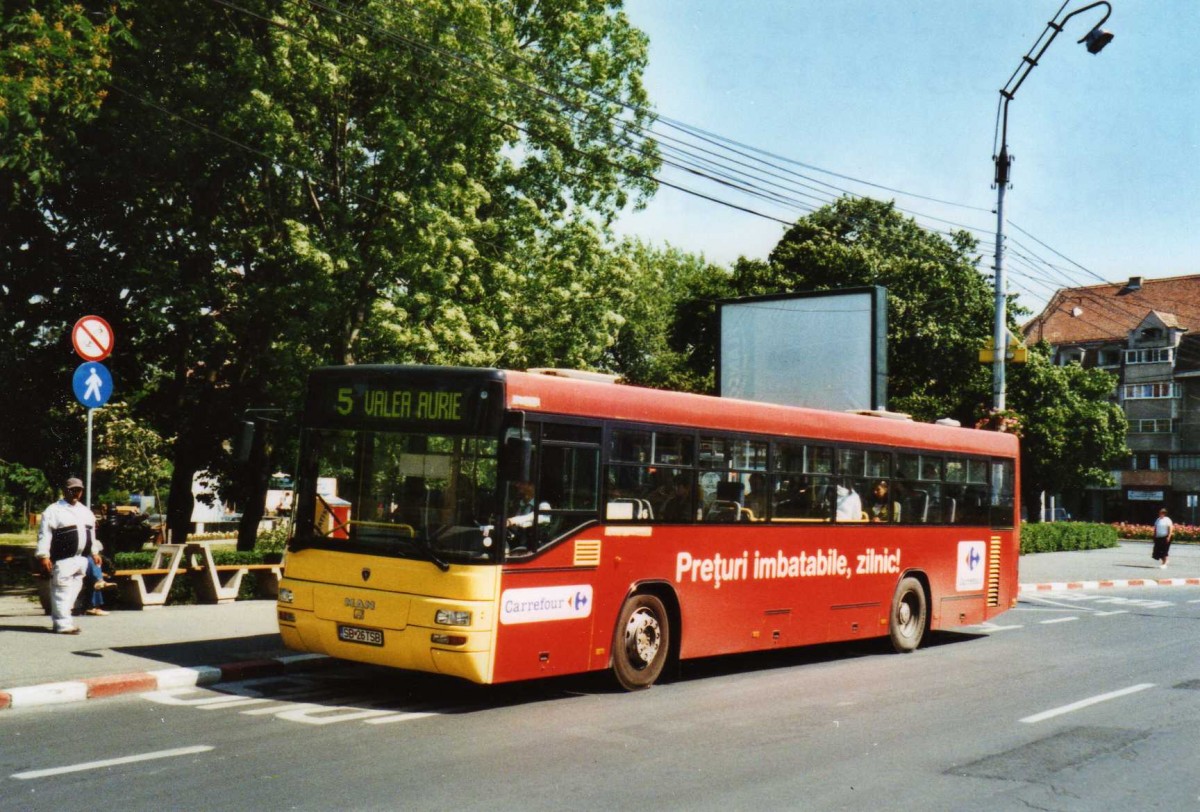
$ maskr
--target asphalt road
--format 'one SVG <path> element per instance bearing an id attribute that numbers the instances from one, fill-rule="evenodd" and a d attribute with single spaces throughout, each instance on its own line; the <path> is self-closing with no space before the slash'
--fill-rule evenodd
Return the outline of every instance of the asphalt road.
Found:
<path id="1" fill-rule="evenodd" d="M 937 635 L 915 655 L 894 655 L 884 643 L 842 644 L 764 655 L 719 658 L 686 665 L 681 679 L 634 695 L 618 692 L 603 675 L 491 688 L 355 666 L 299 676 L 126 696 L 102 702 L 8 710 L 0 723 L 0 807 L 6 810 L 63 810 L 116 806 L 124 812 L 186 808 L 211 810 L 508 809 L 866 810 L 1193 809 L 1200 806 L 1194 730 L 1200 720 L 1200 589 L 1169 587 L 1031 595 L 991 626 Z"/>

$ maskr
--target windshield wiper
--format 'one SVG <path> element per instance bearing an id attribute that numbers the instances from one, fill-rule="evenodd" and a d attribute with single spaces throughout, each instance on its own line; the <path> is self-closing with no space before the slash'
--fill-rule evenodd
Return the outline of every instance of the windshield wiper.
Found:
<path id="1" fill-rule="evenodd" d="M 425 531 L 419 536 L 420 542 L 430 561 L 436 565 L 440 571 L 445 572 L 449 570 L 450 564 L 441 558 L 434 549 L 433 540 L 425 527 Z"/>

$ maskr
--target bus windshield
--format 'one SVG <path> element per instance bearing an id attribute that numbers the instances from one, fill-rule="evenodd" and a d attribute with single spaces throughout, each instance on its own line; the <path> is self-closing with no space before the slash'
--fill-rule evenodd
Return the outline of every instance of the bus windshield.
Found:
<path id="1" fill-rule="evenodd" d="M 339 430 L 311 430 L 306 432 L 297 493 L 297 525 L 292 548 L 319 547 L 353 552 L 432 560 L 440 566 L 450 563 L 481 563 L 497 561 L 492 529 L 495 524 L 498 440 L 488 437 Z"/>

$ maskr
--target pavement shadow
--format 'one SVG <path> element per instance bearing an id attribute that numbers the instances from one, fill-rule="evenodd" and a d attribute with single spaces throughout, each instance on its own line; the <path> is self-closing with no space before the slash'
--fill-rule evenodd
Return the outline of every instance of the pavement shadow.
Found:
<path id="1" fill-rule="evenodd" d="M 239 637 L 148 645 L 113 647 L 114 652 L 162 663 L 166 666 L 191 667 L 221 664 L 280 656 L 295 653 L 286 650 L 278 633 Z"/>

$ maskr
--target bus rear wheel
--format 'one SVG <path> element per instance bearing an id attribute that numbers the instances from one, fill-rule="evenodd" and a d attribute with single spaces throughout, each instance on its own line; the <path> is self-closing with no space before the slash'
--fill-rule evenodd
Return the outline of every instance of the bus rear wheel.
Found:
<path id="1" fill-rule="evenodd" d="M 653 595 L 643 594 L 633 596 L 626 600 L 621 609 L 615 631 L 612 649 L 612 665 L 614 676 L 622 688 L 632 691 L 646 688 L 653 684 L 661 674 L 666 662 L 670 646 L 670 633 L 668 617 L 663 602 Z"/>
<path id="2" fill-rule="evenodd" d="M 920 581 L 912 577 L 905 577 L 898 583 L 893 599 L 889 624 L 891 642 L 897 652 L 906 653 L 915 650 L 921 643 L 927 623 L 927 605 L 925 591 Z"/>

